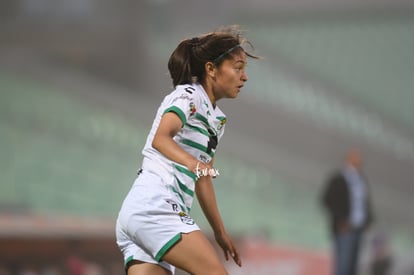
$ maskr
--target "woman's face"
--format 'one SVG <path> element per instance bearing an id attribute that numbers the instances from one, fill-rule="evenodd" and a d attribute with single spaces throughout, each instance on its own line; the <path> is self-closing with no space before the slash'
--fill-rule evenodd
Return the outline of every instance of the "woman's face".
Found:
<path id="1" fill-rule="evenodd" d="M 223 98 L 236 98 L 244 84 L 248 79 L 247 75 L 245 71 L 246 63 L 246 54 L 241 50 L 240 53 L 234 54 L 231 59 L 227 59 L 223 61 L 221 65 L 217 68 L 216 77 L 213 86 L 213 92 L 216 100 Z"/>

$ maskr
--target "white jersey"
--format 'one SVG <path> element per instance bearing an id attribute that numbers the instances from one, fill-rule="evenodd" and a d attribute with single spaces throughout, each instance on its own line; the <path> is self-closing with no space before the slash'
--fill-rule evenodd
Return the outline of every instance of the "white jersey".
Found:
<path id="1" fill-rule="evenodd" d="M 224 114 L 217 106 L 213 106 L 209 99 L 207 94 L 204 89 L 200 84 L 188 85 L 178 85 L 175 90 L 165 97 L 158 110 L 145 145 L 142 151 L 144 157 L 142 168 L 155 173 L 162 177 L 169 178 L 173 177 L 173 180 L 166 182 L 168 188 L 176 194 L 182 204 L 183 211 L 187 213 L 190 211 L 194 195 L 196 175 L 186 167 L 167 158 L 158 151 L 152 147 L 152 142 L 162 117 L 166 112 L 173 112 L 177 114 L 181 120 L 183 126 L 174 138 L 178 145 L 197 159 L 206 163 L 210 161 L 214 156 L 218 143 L 222 136 L 225 128 L 226 118 Z"/>

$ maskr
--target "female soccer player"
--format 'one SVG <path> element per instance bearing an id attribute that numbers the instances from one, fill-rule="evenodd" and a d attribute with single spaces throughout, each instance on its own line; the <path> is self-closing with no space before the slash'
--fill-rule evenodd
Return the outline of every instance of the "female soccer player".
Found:
<path id="1" fill-rule="evenodd" d="M 176 267 L 195 275 L 221 275 L 227 273 L 213 247 L 189 214 L 195 194 L 202 209 L 213 230 L 216 241 L 223 250 L 227 261 L 231 256 L 236 264 L 241 266 L 241 260 L 237 250 L 225 229 L 217 205 L 212 179 L 220 173 L 212 165 L 217 146 L 225 127 L 226 117 L 215 103 L 222 98 L 236 98 L 248 78 L 245 71 L 246 57 L 257 58 L 249 53 L 242 47 L 247 41 L 243 38 L 237 26 L 231 27 L 182 41 L 173 52 L 167 64 L 175 89 L 164 98 L 158 110 L 150 132 L 143 150 L 143 163 L 138 176 L 123 203 L 117 220 L 116 231 L 117 243 L 124 256 L 127 275 L 173 275 Z"/>

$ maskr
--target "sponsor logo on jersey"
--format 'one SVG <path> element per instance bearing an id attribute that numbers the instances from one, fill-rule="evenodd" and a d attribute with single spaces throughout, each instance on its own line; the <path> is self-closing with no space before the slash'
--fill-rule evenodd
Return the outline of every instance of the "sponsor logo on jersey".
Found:
<path id="1" fill-rule="evenodd" d="M 211 158 L 207 158 L 206 156 L 200 154 L 199 156 L 199 160 L 200 160 L 205 163 L 206 163 L 210 162 Z"/>
<path id="2" fill-rule="evenodd" d="M 196 107 L 194 103 L 192 102 L 191 101 L 189 105 L 190 111 L 190 115 L 192 115 L 196 113 Z"/>
<path id="3" fill-rule="evenodd" d="M 187 94 L 184 93 L 182 94 L 181 95 L 176 97 L 172 100 L 171 104 L 175 103 L 176 101 L 181 99 L 182 100 L 192 100 L 192 98 Z"/>

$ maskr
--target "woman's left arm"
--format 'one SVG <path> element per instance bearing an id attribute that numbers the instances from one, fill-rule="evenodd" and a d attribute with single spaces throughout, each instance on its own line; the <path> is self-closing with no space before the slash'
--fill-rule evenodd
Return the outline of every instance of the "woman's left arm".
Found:
<path id="1" fill-rule="evenodd" d="M 235 246 L 226 231 L 218 208 L 213 184 L 211 176 L 201 176 L 197 181 L 195 189 L 198 201 L 203 212 L 212 228 L 217 242 L 223 250 L 226 260 L 228 260 L 230 255 L 233 259 L 237 265 L 241 266 L 241 260 L 238 252 Z"/>

